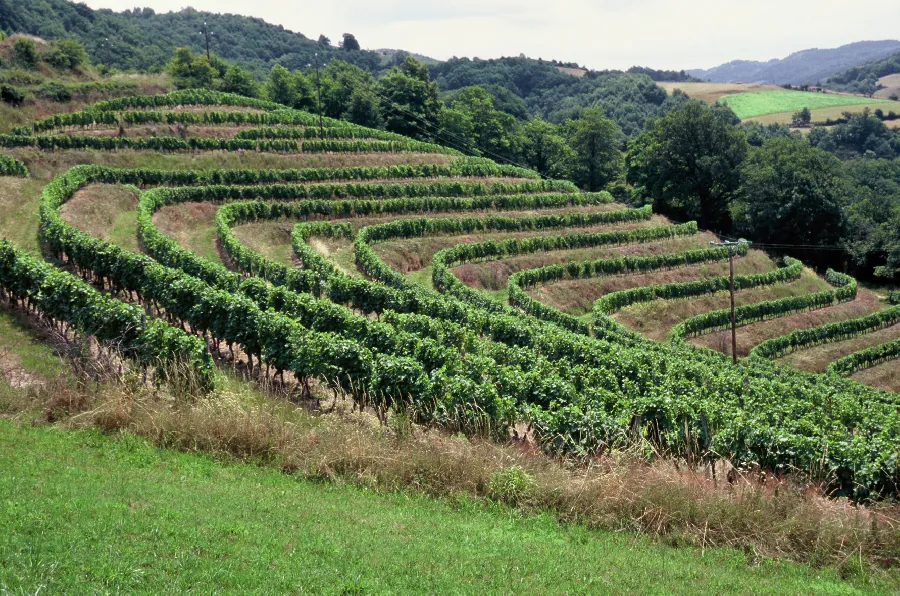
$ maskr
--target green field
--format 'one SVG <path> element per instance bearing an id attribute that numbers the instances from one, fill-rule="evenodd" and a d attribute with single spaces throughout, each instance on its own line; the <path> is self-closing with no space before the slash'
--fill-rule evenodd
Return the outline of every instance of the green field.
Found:
<path id="1" fill-rule="evenodd" d="M 51 427 L 31 427 L 0 421 L 0 452 L 4 453 L 0 483 L 0 593 L 76 592 L 180 592 L 188 590 L 365 594 L 369 593 L 805 593 L 852 594 L 892 591 L 887 576 L 880 576 L 875 586 L 857 577 L 854 583 L 842 581 L 835 572 L 770 561 L 754 564 L 738 550 L 671 548 L 629 536 L 558 524 L 549 516 L 530 516 L 470 499 L 441 500 L 402 494 L 381 494 L 350 486 L 299 481 L 274 470 L 155 448 L 130 434 L 111 438 L 96 432 L 63 432 Z"/>
<path id="2" fill-rule="evenodd" d="M 724 96 L 718 100 L 731 107 L 739 118 L 744 119 L 770 114 L 786 112 L 795 112 L 807 107 L 811 110 L 822 108 L 838 106 L 854 106 L 862 104 L 885 103 L 896 103 L 888 101 L 856 96 L 818 93 L 786 90 L 772 90 L 766 91 L 750 92 Z"/>

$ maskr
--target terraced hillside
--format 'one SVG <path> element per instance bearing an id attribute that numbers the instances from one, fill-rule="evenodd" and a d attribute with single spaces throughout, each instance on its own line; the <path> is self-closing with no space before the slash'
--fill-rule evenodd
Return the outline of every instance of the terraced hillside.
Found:
<path id="1" fill-rule="evenodd" d="M 545 180 L 529 170 L 462 155 L 443 147 L 332 120 L 251 99 L 213 93 L 179 92 L 102 102 L 81 113 L 61 114 L 0 138 L 0 144 L 29 167 L 31 178 L 2 178 L 2 198 L 19 219 L 0 228 L 14 243 L 0 242 L 0 281 L 7 308 L 34 312 L 71 342 L 93 336 L 103 357 L 116 357 L 141 372 L 144 382 L 166 382 L 193 392 L 214 390 L 222 367 L 236 367 L 252 380 L 278 383 L 304 397 L 346 397 L 384 417 L 390 411 L 405 411 L 420 421 L 505 437 L 527 423 L 528 436 L 550 452 L 588 454 L 640 440 L 659 451 L 695 459 L 705 453 L 772 470 L 802 469 L 848 495 L 895 494 L 900 477 L 898 396 L 843 378 L 895 355 L 893 343 L 836 360 L 827 376 L 812 374 L 768 360 L 833 340 L 854 341 L 888 327 L 854 320 L 893 315 L 849 277 L 833 272 L 821 277 L 791 258 L 780 262 L 743 246 L 736 262 L 741 346 L 754 351 L 735 367 L 719 351 L 718 332 L 727 327 L 727 249 L 708 246 L 713 237 L 691 222 L 675 224 L 650 212 L 616 204 L 608 193 L 582 193 L 566 181 Z M 22 175 L 20 164 L 10 161 L 10 173 Z"/>

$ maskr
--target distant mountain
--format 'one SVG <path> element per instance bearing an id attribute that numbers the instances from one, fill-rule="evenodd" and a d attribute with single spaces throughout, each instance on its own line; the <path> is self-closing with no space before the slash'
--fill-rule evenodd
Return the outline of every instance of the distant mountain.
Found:
<path id="1" fill-rule="evenodd" d="M 794 53 L 783 59 L 773 59 L 766 62 L 741 60 L 735 60 L 707 70 L 702 69 L 686 70 L 687 74 L 706 81 L 729 83 L 736 82 L 774 84 L 793 84 L 816 83 L 852 67 L 884 58 L 900 50 L 900 41 L 895 40 L 857 42 L 831 49 L 809 49 Z"/>

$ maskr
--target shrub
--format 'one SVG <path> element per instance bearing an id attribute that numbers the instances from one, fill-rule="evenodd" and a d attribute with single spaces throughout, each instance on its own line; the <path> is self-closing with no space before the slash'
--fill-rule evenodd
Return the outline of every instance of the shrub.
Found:
<path id="1" fill-rule="evenodd" d="M 73 70 L 79 67 L 87 61 L 87 56 L 84 48 L 79 42 L 69 39 L 64 39 L 55 42 L 53 50 L 46 56 L 46 60 L 49 64 L 58 69 L 68 69 Z"/>
<path id="2" fill-rule="evenodd" d="M 57 103 L 65 103 L 71 101 L 72 97 L 72 93 L 68 88 L 61 84 L 56 82 L 48 82 L 37 89 L 36 94 L 41 97 Z"/>
<path id="3" fill-rule="evenodd" d="M 25 97 L 23 93 L 12 87 L 7 85 L 0 85 L 0 100 L 13 106 L 16 107 L 20 106 L 24 101 Z"/>
<path id="4" fill-rule="evenodd" d="M 519 466 L 497 470 L 491 474 L 488 490 L 489 496 L 494 500 L 511 505 L 516 505 L 526 502 L 533 496 L 536 486 L 534 477 Z"/>
<path id="5" fill-rule="evenodd" d="M 15 42 L 13 48 L 15 60 L 25 67 L 32 68 L 36 66 L 39 60 L 35 44 L 33 40 L 26 38 L 18 38 Z"/>

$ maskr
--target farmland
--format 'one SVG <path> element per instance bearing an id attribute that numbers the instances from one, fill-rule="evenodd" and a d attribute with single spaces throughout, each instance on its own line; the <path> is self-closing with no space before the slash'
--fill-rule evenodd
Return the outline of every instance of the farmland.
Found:
<path id="1" fill-rule="evenodd" d="M 896 463 L 897 397 L 849 379 L 883 363 L 884 353 L 859 352 L 895 341 L 889 306 L 841 272 L 817 273 L 795 260 L 740 247 L 736 266 L 743 359 L 734 367 L 716 337 L 727 326 L 727 250 L 708 246 L 715 237 L 692 222 L 675 223 L 645 207 L 627 207 L 607 192 L 579 192 L 573 184 L 434 144 L 327 118 L 322 128 L 314 115 L 260 100 L 202 90 L 108 100 L 83 111 L 53 116 L 1 137 L 9 175 L 0 179 L 0 207 L 17 218 L 1 226 L 0 280 L 6 310 L 72 349 L 85 349 L 143 389 L 215 400 L 233 381 L 274 389 L 288 403 L 350 403 L 388 426 L 398 420 L 504 441 L 525 428 L 530 447 L 559 456 L 582 457 L 646 444 L 657 453 L 710 467 L 720 459 L 772 471 L 799 470 L 834 494 L 863 498 L 894 495 L 900 472 Z M 778 361 L 805 348 L 866 337 L 872 340 L 817 359 L 819 369 L 861 353 L 829 374 L 814 376 Z M 39 377 L 41 352 L 26 340 L 29 325 L 9 321 L 10 351 L 24 355 L 8 366 Z M 148 129 L 186 126 L 187 134 L 152 136 Z M 822 334 L 813 338 L 784 340 L 793 328 Z M 852 323 L 885 312 L 883 320 Z"/>
<path id="2" fill-rule="evenodd" d="M 900 113 L 900 102 L 888 100 L 890 93 L 887 89 L 870 98 L 845 94 L 808 92 L 785 90 L 776 86 L 734 83 L 682 83 L 660 82 L 660 86 L 670 94 L 679 88 L 693 98 L 709 103 L 720 102 L 730 106 L 740 119 L 765 124 L 790 124 L 793 114 L 805 108 L 810 108 L 813 123 L 840 119 L 845 112 L 860 112 L 867 108 L 871 110 L 881 109 L 886 113 L 893 111 Z M 891 77 L 886 77 L 882 84 L 891 85 Z M 887 121 L 888 126 L 896 126 L 898 120 Z"/>
<path id="3" fill-rule="evenodd" d="M 881 104 L 892 105 L 889 101 L 848 95 L 828 94 L 786 90 L 751 92 L 722 97 L 721 101 L 733 109 L 739 118 L 744 119 L 785 112 L 795 112 L 805 108 L 812 110 L 834 107 L 844 107 L 845 111 L 856 106 Z"/>

